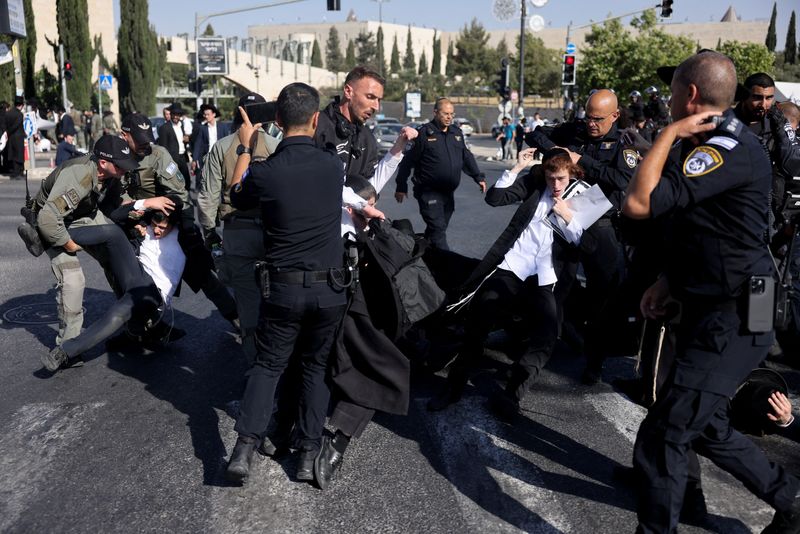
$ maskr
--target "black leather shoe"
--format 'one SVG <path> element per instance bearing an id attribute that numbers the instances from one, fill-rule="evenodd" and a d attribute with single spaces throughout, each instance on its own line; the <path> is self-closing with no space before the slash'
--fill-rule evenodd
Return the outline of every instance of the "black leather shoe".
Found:
<path id="1" fill-rule="evenodd" d="M 296 474 L 297 480 L 304 481 L 314 481 L 314 473 L 315 459 L 318 453 L 318 450 L 301 450 L 300 452 Z"/>
<path id="2" fill-rule="evenodd" d="M 314 473 L 318 484 L 321 489 L 326 489 L 337 474 L 343 461 L 343 454 L 339 453 L 333 446 L 331 439 L 326 435 L 323 439 L 320 451 L 314 462 Z"/>
<path id="3" fill-rule="evenodd" d="M 776 511 L 771 522 L 762 532 L 762 534 L 797 534 L 800 530 L 800 492 L 795 497 L 791 508 L 787 511 Z"/>
<path id="4" fill-rule="evenodd" d="M 239 436 L 230 458 L 226 471 L 226 477 L 229 481 L 237 483 L 243 483 L 248 476 L 257 442 L 255 438 L 244 436 Z"/>

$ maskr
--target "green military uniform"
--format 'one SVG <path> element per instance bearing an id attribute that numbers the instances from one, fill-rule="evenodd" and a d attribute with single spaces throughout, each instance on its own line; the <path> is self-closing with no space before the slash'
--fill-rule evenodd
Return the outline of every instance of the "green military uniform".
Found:
<path id="1" fill-rule="evenodd" d="M 114 117 L 113 113 L 107 113 L 102 119 L 103 134 L 118 135 L 119 133 L 119 126 L 117 122 Z"/>
<path id="2" fill-rule="evenodd" d="M 265 258 L 260 210 L 237 211 L 230 203 L 230 185 L 237 159 L 236 149 L 239 145 L 238 135 L 234 133 L 217 141 L 205 158 L 198 196 L 198 218 L 205 233 L 214 232 L 218 221 L 224 221 L 224 228 L 222 245 L 225 259 L 219 267 L 220 277 L 233 289 L 242 330 L 242 343 L 245 355 L 250 362 L 255 356 L 255 331 L 258 321 L 261 294 L 255 282 L 254 264 Z M 265 160 L 276 148 L 279 141 L 261 131 L 252 156 L 252 161 Z"/>
<path id="3" fill-rule="evenodd" d="M 69 113 L 70 116 L 73 120 L 77 134 L 75 137 L 77 147 L 83 150 L 87 149 L 84 136 L 85 126 L 85 119 L 84 114 L 72 107 Z"/>
<path id="4" fill-rule="evenodd" d="M 113 224 L 97 208 L 97 200 L 103 187 L 98 178 L 97 163 L 88 155 L 70 160 L 53 171 L 43 182 L 35 201 L 38 229 L 45 245 L 49 245 L 47 252 L 56 281 L 56 296 L 58 307 L 59 327 L 56 341 L 57 345 L 80 334 L 83 322 L 83 312 L 82 308 L 85 280 L 78 256 L 74 253 L 68 253 L 62 248 L 70 239 L 68 228 L 95 225 Z"/>
<path id="5" fill-rule="evenodd" d="M 90 127 L 91 125 L 91 131 L 92 145 L 97 142 L 103 134 L 103 119 L 98 113 L 94 113 L 91 118 Z"/>

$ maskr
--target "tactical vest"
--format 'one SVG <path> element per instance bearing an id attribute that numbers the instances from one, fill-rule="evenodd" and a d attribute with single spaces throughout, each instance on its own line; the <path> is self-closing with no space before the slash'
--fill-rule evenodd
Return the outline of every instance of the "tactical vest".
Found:
<path id="1" fill-rule="evenodd" d="M 220 220 L 225 220 L 234 215 L 245 217 L 260 217 L 260 206 L 249 210 L 238 210 L 231 205 L 230 194 L 232 180 L 238 156 L 236 153 L 239 143 L 233 142 L 224 153 L 222 165 L 224 169 L 225 183 L 222 192 L 222 200 L 219 207 L 219 216 Z M 270 154 L 266 145 L 265 135 L 261 133 L 257 136 L 257 141 L 250 161 L 255 162 L 265 160 Z"/>
<path id="2" fill-rule="evenodd" d="M 57 168 L 44 179 L 40 189 L 36 196 L 33 208 L 34 212 L 38 212 L 46 203 L 52 189 L 57 179 L 65 169 L 78 165 L 86 166 L 86 173 L 79 183 L 85 189 L 91 189 L 92 182 L 96 173 L 95 163 L 89 154 L 69 161 Z M 96 212 L 98 195 L 93 190 L 92 193 L 80 200 L 78 204 L 69 216 L 64 218 L 65 224 L 78 219 L 91 216 Z M 68 204 L 66 198 L 60 197 L 53 201 L 60 212 L 66 211 Z"/>

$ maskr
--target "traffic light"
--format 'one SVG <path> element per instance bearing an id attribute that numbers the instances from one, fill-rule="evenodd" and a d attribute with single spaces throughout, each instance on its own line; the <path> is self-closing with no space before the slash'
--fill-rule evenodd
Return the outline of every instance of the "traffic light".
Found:
<path id="1" fill-rule="evenodd" d="M 673 10 L 672 8 L 673 0 L 662 0 L 660 7 L 661 9 L 661 18 L 671 18 Z"/>
<path id="2" fill-rule="evenodd" d="M 564 54 L 563 58 L 562 73 L 562 85 L 575 85 L 576 81 L 576 58 L 575 54 Z"/>
<path id="3" fill-rule="evenodd" d="M 508 85 L 508 75 L 509 63 L 507 58 L 503 58 L 501 62 L 501 69 L 497 71 L 496 78 L 494 83 L 497 94 L 505 101 L 510 99 L 510 88 Z"/>
<path id="4" fill-rule="evenodd" d="M 74 75 L 72 63 L 68 60 L 66 60 L 63 65 L 63 73 L 64 79 L 68 81 L 73 79 L 73 75 Z"/>
<path id="5" fill-rule="evenodd" d="M 330 11 L 340 11 L 341 7 L 340 2 L 340 0 L 327 0 L 327 10 Z"/>

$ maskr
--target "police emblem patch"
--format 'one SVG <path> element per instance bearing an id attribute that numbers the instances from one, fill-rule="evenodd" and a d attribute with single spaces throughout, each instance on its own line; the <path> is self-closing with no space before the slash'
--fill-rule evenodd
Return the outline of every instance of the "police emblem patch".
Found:
<path id="1" fill-rule="evenodd" d="M 723 160 L 719 152 L 714 148 L 707 146 L 701 146 L 694 149 L 688 156 L 683 165 L 683 172 L 688 177 L 695 177 L 710 173 L 719 167 L 723 164 Z"/>
<path id="2" fill-rule="evenodd" d="M 457 136 L 454 136 L 456 141 L 460 141 L 459 142 L 461 141 L 461 136 L 455 135 Z"/>
<path id="3" fill-rule="evenodd" d="M 74 209 L 80 201 L 80 196 L 75 189 L 71 189 L 67 191 L 65 196 L 70 208 Z"/>
<path id="4" fill-rule="evenodd" d="M 165 172 L 170 175 L 174 175 L 178 169 L 177 164 L 174 162 L 170 162 L 167 167 L 166 166 Z"/>
<path id="5" fill-rule="evenodd" d="M 635 168 L 638 162 L 639 155 L 638 152 L 632 149 L 626 149 L 622 152 L 626 163 L 630 168 Z"/>
<path id="6" fill-rule="evenodd" d="M 609 150 L 613 148 L 615 144 L 615 142 L 604 142 L 600 144 L 600 150 Z"/>

